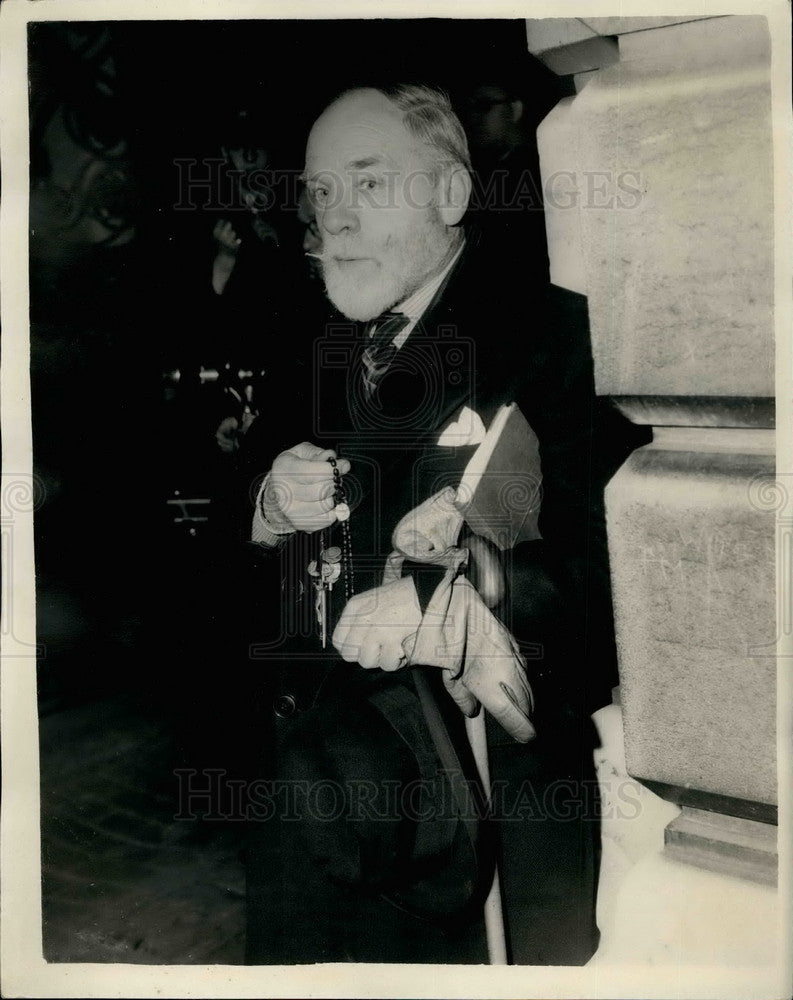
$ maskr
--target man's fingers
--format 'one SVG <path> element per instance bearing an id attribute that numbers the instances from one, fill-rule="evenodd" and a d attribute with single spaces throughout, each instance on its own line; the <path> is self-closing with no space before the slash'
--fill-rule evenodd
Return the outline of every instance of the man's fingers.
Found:
<path id="1" fill-rule="evenodd" d="M 332 636 L 332 643 L 342 658 L 348 662 L 357 662 L 361 646 L 360 641 L 357 641 L 356 630 L 344 621 L 344 614 Z"/>
<path id="2" fill-rule="evenodd" d="M 360 645 L 358 659 L 358 663 L 363 667 L 367 669 L 374 669 L 380 666 L 381 643 L 374 630 L 369 630 Z"/>
<path id="3" fill-rule="evenodd" d="M 338 505 L 334 495 L 336 486 L 333 471 L 326 458 L 335 457 L 333 449 L 322 449 L 308 442 L 302 442 L 277 458 L 271 472 L 264 503 L 280 510 L 299 531 L 315 531 L 333 524 L 338 518 L 333 509 Z M 342 475 L 350 471 L 350 462 L 344 459 L 339 461 L 337 468 Z"/>
<path id="4" fill-rule="evenodd" d="M 522 692 L 517 692 L 513 686 L 502 681 L 498 684 L 498 688 L 495 692 L 490 684 L 480 695 L 482 703 L 500 725 L 519 742 L 528 742 L 536 736 L 536 731 L 529 717 L 528 713 L 530 706 L 528 700 L 522 697 Z"/>
<path id="5" fill-rule="evenodd" d="M 349 662 L 356 661 L 367 669 L 397 670 L 405 666 L 408 660 L 406 645 L 411 649 L 420 619 L 420 613 L 412 579 L 404 578 L 352 596 L 346 605 L 332 637 L 332 643 L 342 657 Z"/>
<path id="6" fill-rule="evenodd" d="M 313 505 L 310 512 L 302 515 L 291 510 L 288 511 L 286 515 L 289 521 L 296 530 L 311 533 L 328 528 L 337 520 L 336 514 L 332 511 L 325 513 L 318 512 L 317 505 Z"/>
<path id="7" fill-rule="evenodd" d="M 522 711 L 507 701 L 503 700 L 493 706 L 483 702 L 494 718 L 517 742 L 526 743 L 532 740 L 536 735 L 536 731 L 532 723 Z"/>
<path id="8" fill-rule="evenodd" d="M 288 456 L 278 464 L 276 471 L 279 476 L 286 477 L 295 482 L 314 484 L 322 484 L 333 481 L 332 468 L 325 462 L 320 462 Z"/>
<path id="9" fill-rule="evenodd" d="M 527 711 L 530 715 L 534 710 L 534 697 L 532 689 L 524 670 L 520 670 L 518 673 L 518 681 L 525 698 L 525 703 L 527 706 Z"/>
<path id="10" fill-rule="evenodd" d="M 327 458 L 336 458 L 336 453 L 331 449 L 323 449 L 309 442 L 304 441 L 289 449 L 289 453 L 296 455 L 299 458 L 306 460 L 327 462 Z"/>
<path id="11" fill-rule="evenodd" d="M 455 680 L 451 675 L 449 671 L 443 670 L 443 682 L 448 692 L 465 716 L 472 718 L 478 714 L 480 704 L 478 700 L 459 680 Z"/>
<path id="12" fill-rule="evenodd" d="M 524 697 L 519 697 L 516 693 L 514 688 L 509 684 L 502 681 L 499 683 L 499 687 L 510 703 L 520 714 L 528 718 L 529 714 L 529 705 L 528 698 L 521 692 Z"/>
<path id="13" fill-rule="evenodd" d="M 340 656 L 347 662 L 358 662 L 360 649 L 359 644 L 347 642 L 337 647 L 337 650 Z"/>
<path id="14" fill-rule="evenodd" d="M 360 638 L 355 629 L 347 626 L 340 622 L 332 637 L 332 643 L 344 660 L 359 663 L 364 669 L 380 669 L 384 671 L 396 671 L 405 665 L 406 659 L 400 646 L 394 643 L 384 646 L 377 631 L 371 628 Z"/>
<path id="15" fill-rule="evenodd" d="M 280 505 L 282 509 L 290 519 L 303 522 L 316 522 L 328 526 L 334 519 L 330 517 L 333 507 L 332 497 L 330 502 L 314 500 L 310 501 L 301 501 L 293 500 L 289 503 Z"/>
<path id="16" fill-rule="evenodd" d="M 283 507 L 284 503 L 299 502 L 316 502 L 333 496 L 333 485 L 332 480 L 322 481 L 318 479 L 311 481 L 304 481 L 297 477 L 288 477 L 284 474 L 278 474 L 272 475 L 267 487 L 272 495 Z"/>
<path id="17" fill-rule="evenodd" d="M 522 711 L 529 715 L 533 712 L 534 704 L 533 693 L 522 660 L 516 657 L 511 669 L 500 674 L 499 688 Z"/>
<path id="18" fill-rule="evenodd" d="M 227 248 L 233 248 L 240 244 L 241 240 L 238 238 L 231 222 L 227 220 L 219 220 L 214 228 L 213 235 L 216 240 Z"/>
<path id="19" fill-rule="evenodd" d="M 407 662 L 407 658 L 401 645 L 390 643 L 381 647 L 379 661 L 380 670 L 389 671 L 395 671 L 405 666 Z"/>
<path id="20" fill-rule="evenodd" d="M 418 631 L 415 631 L 404 638 L 401 643 L 401 647 L 400 651 L 406 662 L 409 662 L 414 652 L 418 636 Z"/>
<path id="21" fill-rule="evenodd" d="M 289 449 L 288 453 L 296 456 L 301 459 L 319 463 L 320 462 L 327 466 L 329 458 L 337 459 L 337 466 L 341 475 L 345 475 L 350 471 L 351 467 L 349 460 L 345 458 L 338 459 L 335 450 L 331 449 L 322 449 L 308 442 L 301 442 L 301 443 Z"/>

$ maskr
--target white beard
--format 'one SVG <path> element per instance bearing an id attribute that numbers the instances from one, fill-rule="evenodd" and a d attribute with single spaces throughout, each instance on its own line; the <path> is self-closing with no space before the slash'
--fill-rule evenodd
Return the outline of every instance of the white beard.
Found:
<path id="1" fill-rule="evenodd" d="M 396 275 L 384 273 L 384 269 L 378 264 L 363 264 L 356 267 L 361 273 L 343 273 L 343 267 L 331 258 L 324 260 L 322 265 L 326 294 L 335 307 L 345 316 L 353 320 L 362 321 L 373 319 L 389 309 L 403 299 L 401 283 Z"/>
<path id="2" fill-rule="evenodd" d="M 351 265 L 338 264 L 333 254 L 341 255 L 364 253 L 360 248 L 345 242 L 343 254 L 335 248 L 332 241 L 326 239 L 322 255 L 323 276 L 327 295 L 335 307 L 351 320 L 364 321 L 372 319 L 402 302 L 437 273 L 448 253 L 449 245 L 445 229 L 441 225 L 428 224 L 421 229 L 386 238 L 382 246 L 374 251 L 375 261 Z"/>

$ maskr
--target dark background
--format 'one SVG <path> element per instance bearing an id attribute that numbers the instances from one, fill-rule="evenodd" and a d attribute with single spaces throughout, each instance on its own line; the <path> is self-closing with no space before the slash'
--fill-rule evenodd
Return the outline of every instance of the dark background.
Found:
<path id="1" fill-rule="evenodd" d="M 43 698 L 84 697 L 91 689 L 148 689 L 154 671 L 158 687 L 184 693 L 184 642 L 189 646 L 199 607 L 206 627 L 217 619 L 217 541 L 211 523 L 192 522 L 193 532 L 173 524 L 173 495 L 208 498 L 221 490 L 230 465 L 214 443 L 214 430 L 228 403 L 218 385 L 200 384 L 199 366 L 222 368 L 242 339 L 246 364 L 271 368 L 266 391 L 272 403 L 277 394 L 278 347 L 300 335 L 285 312 L 268 328 L 265 290 L 240 314 L 221 313 L 209 290 L 213 219 L 223 214 L 244 230 L 246 213 L 239 204 L 225 211 L 203 187 L 196 190 L 194 210 L 177 210 L 186 200 L 179 178 L 209 176 L 204 162 L 232 140 L 266 144 L 276 171 L 291 177 L 302 169 L 305 138 L 315 117 L 338 91 L 357 82 L 415 80 L 441 85 L 456 99 L 477 83 L 506 75 L 517 81 L 533 120 L 539 120 L 560 96 L 557 80 L 526 54 L 524 21 L 335 21 L 46 23 L 30 25 L 31 133 L 31 292 L 34 453 L 41 502 L 36 517 L 39 640 L 46 650 L 39 666 Z M 280 256 L 301 268 L 299 224 L 285 183 L 273 211 L 284 234 Z M 179 369 L 177 385 L 161 376 Z M 107 668 L 121 657 L 124 669 Z"/>
<path id="2" fill-rule="evenodd" d="M 177 822 L 178 768 L 214 768 L 242 776 L 257 753 L 259 665 L 248 662 L 243 608 L 250 581 L 227 517 L 234 489 L 233 460 L 218 450 L 213 434 L 230 401 L 220 382 L 201 383 L 200 366 L 223 372 L 225 363 L 267 369 L 259 390 L 277 419 L 294 405 L 278 391 L 281 350 L 318 332 L 300 328 L 283 295 L 277 310 L 269 297 L 274 285 L 302 300 L 318 293 L 299 284 L 306 279 L 293 198 L 285 197 L 271 209 L 282 237 L 277 260 L 249 261 L 251 295 L 230 309 L 211 294 L 212 225 L 222 215 L 244 229 L 246 211 L 208 203 L 183 211 L 177 161 L 218 158 L 222 144 L 264 144 L 277 172 L 300 172 L 305 139 L 315 117 L 339 90 L 357 83 L 415 80 L 444 86 L 455 100 L 479 83 L 512 81 L 536 123 L 563 93 L 558 81 L 527 55 L 524 21 L 461 20 L 40 23 L 29 28 L 31 135 L 31 374 L 36 501 L 35 522 L 45 956 L 52 961 L 194 962 L 242 960 L 242 825 L 223 821 Z M 174 500 L 212 501 L 181 508 Z"/>

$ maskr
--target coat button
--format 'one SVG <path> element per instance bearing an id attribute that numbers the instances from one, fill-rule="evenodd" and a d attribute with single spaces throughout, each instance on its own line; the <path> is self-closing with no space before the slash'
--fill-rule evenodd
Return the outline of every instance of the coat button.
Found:
<path id="1" fill-rule="evenodd" d="M 297 706 L 296 698 L 289 694 L 284 694 L 278 696 L 273 703 L 273 708 L 276 715 L 281 718 L 286 718 L 291 716 L 295 713 Z"/>

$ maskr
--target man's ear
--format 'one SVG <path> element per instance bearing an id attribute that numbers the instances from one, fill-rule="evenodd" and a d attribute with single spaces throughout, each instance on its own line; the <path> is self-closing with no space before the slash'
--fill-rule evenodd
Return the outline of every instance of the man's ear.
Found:
<path id="1" fill-rule="evenodd" d="M 524 110 L 524 106 L 522 100 L 517 99 L 510 102 L 511 113 L 512 117 L 512 121 L 515 125 L 521 120 Z"/>
<path id="2" fill-rule="evenodd" d="M 461 163 L 455 163 L 444 168 L 440 176 L 441 189 L 439 203 L 439 209 L 442 220 L 446 226 L 455 226 L 461 221 L 467 209 L 471 194 L 472 186 L 471 178 L 467 169 Z"/>

